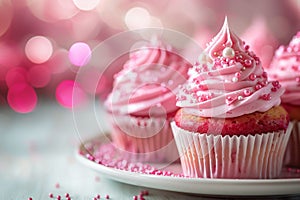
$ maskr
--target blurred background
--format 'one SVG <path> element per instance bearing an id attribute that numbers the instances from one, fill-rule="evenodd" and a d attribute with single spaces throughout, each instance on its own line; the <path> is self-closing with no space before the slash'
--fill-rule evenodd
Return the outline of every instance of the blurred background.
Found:
<path id="1" fill-rule="evenodd" d="M 246 41 L 261 58 L 265 68 L 269 65 L 275 50 L 281 44 L 286 45 L 290 40 L 300 29 L 300 0 L 254 0 L 250 1 L 246 0 L 192 0 L 188 1 L 172 0 L 135 1 L 129 0 L 4 0 L 0 0 L 0 107 L 8 107 L 18 113 L 26 114 L 34 111 L 41 101 L 53 101 L 65 108 L 72 108 L 80 104 L 89 96 L 94 96 L 102 102 L 111 90 L 113 79 L 113 74 L 120 70 L 127 57 L 125 56 L 111 63 L 109 67 L 101 65 L 102 59 L 108 56 L 122 46 L 122 43 L 106 46 L 106 51 L 100 55 L 90 58 L 91 52 L 100 43 L 120 32 L 137 29 L 153 27 L 172 29 L 183 33 L 196 40 L 203 49 L 221 27 L 226 14 L 228 16 L 230 25 L 237 35 Z M 85 65 L 93 65 L 81 75 L 81 83 L 76 83 L 75 79 L 80 67 Z M 79 92 L 76 101 L 72 101 L 72 92 L 75 87 Z"/>

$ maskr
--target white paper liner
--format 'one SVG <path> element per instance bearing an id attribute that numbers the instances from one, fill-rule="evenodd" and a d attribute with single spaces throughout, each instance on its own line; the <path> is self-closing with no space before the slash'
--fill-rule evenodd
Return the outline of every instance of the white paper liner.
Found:
<path id="1" fill-rule="evenodd" d="M 129 159 L 137 161 L 150 162 L 172 162 L 178 160 L 179 156 L 176 147 L 170 124 L 171 119 L 167 119 L 163 117 L 159 118 L 146 118 L 127 116 L 111 116 L 112 128 L 112 135 L 113 141 L 118 148 L 126 152 L 127 157 L 129 154 Z"/>
<path id="2" fill-rule="evenodd" d="M 289 125 L 287 132 L 281 131 L 277 132 L 243 136 L 231 136 L 211 135 L 195 133 L 182 129 L 173 122 L 172 121 L 171 126 L 173 130 L 174 137 L 178 150 L 184 175 L 190 177 L 213 178 L 274 178 L 279 176 L 282 168 L 283 157 L 289 137 L 291 131 L 292 125 Z"/>
<path id="3" fill-rule="evenodd" d="M 300 122 L 296 120 L 294 120 L 293 123 L 294 124 L 293 128 L 291 132 L 290 138 L 288 142 L 288 143 L 284 157 L 284 166 L 291 167 L 300 168 Z"/>

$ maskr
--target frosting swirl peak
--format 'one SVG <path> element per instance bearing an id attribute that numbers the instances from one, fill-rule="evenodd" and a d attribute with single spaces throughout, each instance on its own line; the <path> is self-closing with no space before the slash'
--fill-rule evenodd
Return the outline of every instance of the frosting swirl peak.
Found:
<path id="1" fill-rule="evenodd" d="M 269 82 L 268 77 L 261 64 L 260 60 L 240 38 L 232 32 L 227 23 L 227 19 L 225 19 L 224 24 L 221 30 L 209 44 L 200 57 L 200 59 L 189 72 L 190 76 L 186 84 L 181 87 L 177 97 L 177 106 L 185 108 L 187 112 L 204 117 L 215 117 L 224 118 L 237 117 L 246 114 L 257 112 L 264 112 L 268 110 L 272 107 L 280 104 L 280 97 L 284 91 L 278 82 Z"/>

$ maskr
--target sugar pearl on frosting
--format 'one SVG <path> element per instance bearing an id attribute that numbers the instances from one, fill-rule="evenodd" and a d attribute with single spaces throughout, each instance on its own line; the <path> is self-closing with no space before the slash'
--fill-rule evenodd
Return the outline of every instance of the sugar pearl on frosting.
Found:
<path id="1" fill-rule="evenodd" d="M 250 67 L 252 65 L 252 61 L 248 59 L 247 58 L 244 62 L 246 67 Z"/>
<path id="2" fill-rule="evenodd" d="M 263 81 L 260 83 L 262 86 L 266 86 L 268 83 L 268 81 Z"/>
<path id="3" fill-rule="evenodd" d="M 238 78 L 237 77 L 233 77 L 232 80 L 232 82 L 238 82 Z"/>
<path id="4" fill-rule="evenodd" d="M 252 81 L 254 81 L 256 79 L 256 75 L 252 73 L 252 74 L 249 75 L 249 79 Z"/>
<path id="5" fill-rule="evenodd" d="M 242 96 L 238 96 L 237 98 L 238 100 L 242 100 L 244 98 Z"/>
<path id="6" fill-rule="evenodd" d="M 262 99 L 267 101 L 271 100 L 271 95 L 269 94 L 265 94 L 261 96 Z"/>
<path id="7" fill-rule="evenodd" d="M 251 93 L 250 89 L 245 89 L 243 93 L 244 93 L 244 96 L 250 96 L 251 94 Z"/>
<path id="8" fill-rule="evenodd" d="M 222 52 L 222 56 L 226 58 L 233 58 L 235 55 L 235 53 L 233 49 L 229 47 L 225 47 L 227 48 L 224 48 Z"/>
<path id="9" fill-rule="evenodd" d="M 229 63 L 229 65 L 233 65 L 237 63 L 236 62 L 235 60 L 230 60 Z"/>
<path id="10" fill-rule="evenodd" d="M 272 84 L 273 86 L 277 87 L 279 85 L 279 81 L 273 81 Z"/>
<path id="11" fill-rule="evenodd" d="M 255 84 L 255 89 L 258 90 L 262 88 L 263 87 L 259 84 L 257 84 L 256 86 Z"/>
<path id="12" fill-rule="evenodd" d="M 240 76 L 241 78 L 241 73 L 240 72 L 236 72 L 235 75 L 235 77 L 239 78 Z"/>
<path id="13" fill-rule="evenodd" d="M 262 75 L 263 78 L 267 78 L 268 77 L 267 72 L 263 72 Z"/>

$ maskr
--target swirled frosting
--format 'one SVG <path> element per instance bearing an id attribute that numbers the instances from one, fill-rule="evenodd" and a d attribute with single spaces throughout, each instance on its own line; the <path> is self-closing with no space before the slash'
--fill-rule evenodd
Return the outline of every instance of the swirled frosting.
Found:
<path id="1" fill-rule="evenodd" d="M 195 64 L 189 72 L 190 76 L 186 84 L 182 85 L 177 96 L 177 105 L 184 108 L 186 112 L 199 116 L 206 117 L 211 117 L 226 118 L 237 117 L 246 114 L 253 113 L 257 111 L 264 112 L 275 106 L 280 104 L 280 97 L 284 91 L 280 86 L 279 81 L 269 82 L 267 74 L 264 70 L 259 59 L 240 38 L 235 35 L 228 26 L 227 19 L 225 19 L 224 24 L 221 30 L 208 45 L 200 57 L 199 62 Z"/>
<path id="2" fill-rule="evenodd" d="M 192 65 L 175 52 L 171 47 L 161 44 L 156 45 L 150 44 L 149 45 L 130 53 L 129 59 L 124 65 L 122 70 L 114 76 L 114 84 L 113 89 L 106 102 L 105 103 L 109 111 L 119 114 L 128 114 L 138 116 L 160 116 L 175 112 L 178 108 L 176 105 L 176 93 L 179 85 L 184 83 L 188 77 L 188 70 Z"/>
<path id="3" fill-rule="evenodd" d="M 268 72 L 270 75 L 270 79 L 277 79 L 285 89 L 285 93 L 281 97 L 282 102 L 294 105 L 300 106 L 300 30 L 291 40 L 288 46 L 280 46 L 276 52 L 272 62 L 270 70 Z"/>

